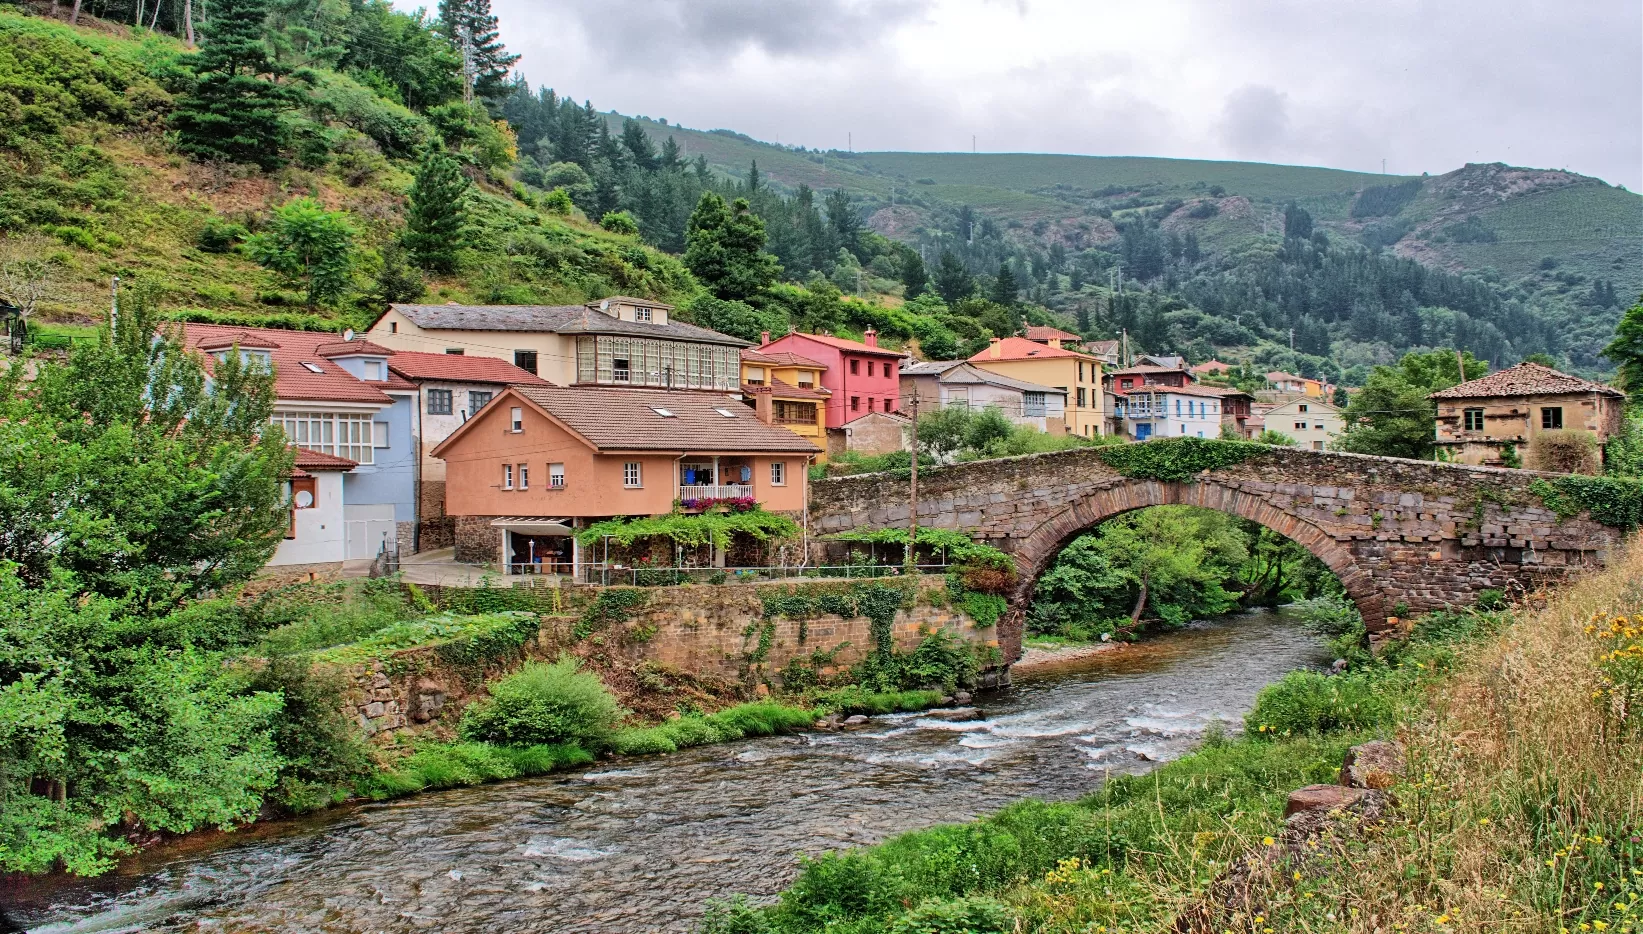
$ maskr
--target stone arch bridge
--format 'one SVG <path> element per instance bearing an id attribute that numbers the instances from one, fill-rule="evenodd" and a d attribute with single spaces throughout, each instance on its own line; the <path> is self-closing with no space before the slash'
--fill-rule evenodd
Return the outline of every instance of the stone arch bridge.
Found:
<path id="1" fill-rule="evenodd" d="M 1000 623 L 999 642 L 1007 659 L 1019 658 L 1025 605 L 1037 578 L 1072 538 L 1116 515 L 1154 505 L 1185 504 L 1223 511 L 1266 526 L 1306 547 L 1336 574 L 1359 607 L 1373 638 L 1384 636 L 1396 625 L 1391 618 L 1401 603 L 1412 615 L 1449 605 L 1468 604 L 1484 589 L 1531 588 L 1604 563 L 1625 532 L 1582 515 L 1562 519 L 1529 487 L 1540 473 L 1278 447 L 1177 483 L 1126 476 L 1102 459 L 1101 449 L 1087 448 L 920 470 L 919 525 L 962 530 L 1013 555 L 1020 576 L 1010 611 Z M 824 541 L 828 534 L 906 525 L 909 509 L 908 478 L 884 472 L 814 482 L 807 521 L 818 553 L 847 547 Z"/>

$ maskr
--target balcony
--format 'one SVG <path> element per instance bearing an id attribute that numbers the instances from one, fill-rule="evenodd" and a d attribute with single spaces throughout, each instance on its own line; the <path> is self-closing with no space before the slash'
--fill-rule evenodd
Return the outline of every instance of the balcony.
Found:
<path id="1" fill-rule="evenodd" d="M 678 498 L 682 501 L 695 500 L 750 498 L 754 496 L 754 486 L 744 484 L 722 485 L 701 485 L 680 485 Z"/>

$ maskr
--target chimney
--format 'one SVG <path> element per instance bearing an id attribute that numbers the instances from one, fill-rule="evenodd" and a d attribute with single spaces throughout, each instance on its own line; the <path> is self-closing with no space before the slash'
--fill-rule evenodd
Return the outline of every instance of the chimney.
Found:
<path id="1" fill-rule="evenodd" d="M 867 346 L 874 347 L 878 347 L 877 331 L 870 325 L 864 335 L 864 341 Z"/>
<path id="2" fill-rule="evenodd" d="M 990 338 L 989 354 L 990 358 L 996 359 L 1001 357 L 1001 339 L 997 336 Z"/>
<path id="3" fill-rule="evenodd" d="M 761 347 L 770 344 L 770 332 L 766 330 L 761 332 L 760 337 L 760 343 Z"/>

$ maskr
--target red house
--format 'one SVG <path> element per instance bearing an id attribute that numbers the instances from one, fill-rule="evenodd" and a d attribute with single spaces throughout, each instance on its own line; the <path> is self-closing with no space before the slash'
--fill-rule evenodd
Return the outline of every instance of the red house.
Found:
<path id="1" fill-rule="evenodd" d="M 909 354 L 878 347 L 876 332 L 870 328 L 865 335 L 865 343 L 821 334 L 792 333 L 772 341 L 766 333 L 758 350 L 767 353 L 790 352 L 827 365 L 820 377 L 821 386 L 832 393 L 825 406 L 825 424 L 827 428 L 838 428 L 858 418 L 877 412 L 896 412 L 899 407 L 899 363 Z"/>

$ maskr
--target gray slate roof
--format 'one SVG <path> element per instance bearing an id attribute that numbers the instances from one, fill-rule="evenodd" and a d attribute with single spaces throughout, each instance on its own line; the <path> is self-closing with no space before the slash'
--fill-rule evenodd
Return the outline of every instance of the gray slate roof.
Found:
<path id="1" fill-rule="evenodd" d="M 953 368 L 943 373 L 940 378 L 940 382 L 946 384 L 966 383 L 970 384 L 983 383 L 1022 392 L 1039 392 L 1063 395 L 1067 395 L 1067 390 L 1033 383 L 1008 377 L 964 363 L 961 368 Z"/>
<path id="2" fill-rule="evenodd" d="M 499 306 L 394 304 L 390 306 L 419 327 L 431 330 L 461 330 L 613 335 L 718 344 L 739 347 L 751 346 L 748 342 L 725 334 L 682 322 L 670 321 L 666 324 L 624 321 L 582 305 L 554 306 L 512 305 Z"/>

